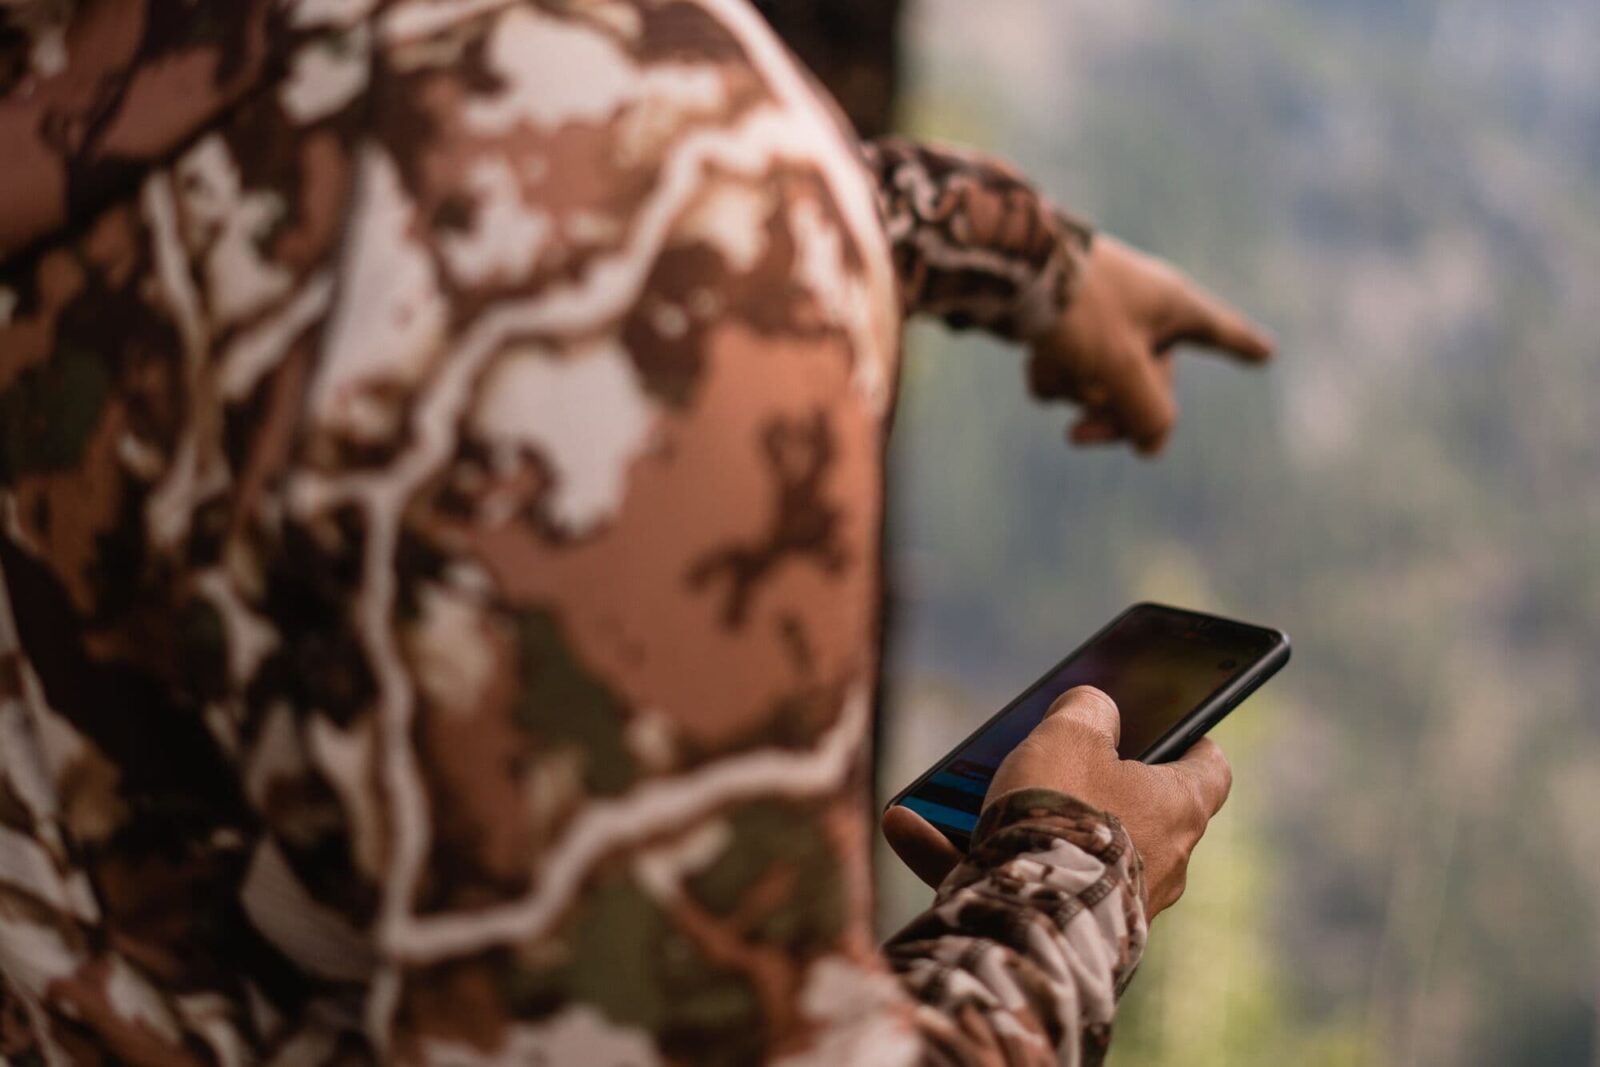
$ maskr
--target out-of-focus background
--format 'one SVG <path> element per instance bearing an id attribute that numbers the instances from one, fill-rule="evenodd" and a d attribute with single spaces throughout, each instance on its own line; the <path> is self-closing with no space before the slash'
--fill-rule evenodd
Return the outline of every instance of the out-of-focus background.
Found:
<path id="1" fill-rule="evenodd" d="M 1113 1065 L 1600 1065 L 1600 217 L 1600 7 L 1587 0 L 909 0 L 901 28 L 903 128 L 1008 154 L 1067 206 L 1180 265 L 1275 328 L 1282 359 L 1262 375 L 1186 357 L 1180 375 L 1183 423 L 1160 463 L 1063 447 L 1066 414 L 1028 402 L 1016 351 L 927 327 L 912 333 L 892 452 L 893 627 L 881 785 L 888 796 L 1116 611 L 1138 598 L 1168 600 L 1284 627 L 1297 643 L 1292 666 L 1216 732 L 1235 765 L 1235 793 L 1198 852 L 1186 898 L 1154 927 L 1152 947 L 1119 1021 Z M 925 904 L 927 893 L 884 855 L 882 921 L 889 928 Z"/>

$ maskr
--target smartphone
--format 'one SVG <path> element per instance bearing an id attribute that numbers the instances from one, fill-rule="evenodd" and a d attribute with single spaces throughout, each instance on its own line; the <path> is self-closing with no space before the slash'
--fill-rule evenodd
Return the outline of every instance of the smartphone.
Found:
<path id="1" fill-rule="evenodd" d="M 990 782 L 1002 759 L 1033 730 L 1059 695 L 1079 685 L 1094 685 L 1115 699 L 1121 715 L 1120 756 L 1154 764 L 1175 759 L 1290 660 L 1289 638 L 1281 631 L 1160 604 L 1140 603 L 1126 610 L 1064 659 L 889 802 L 920 813 L 965 852 Z"/>

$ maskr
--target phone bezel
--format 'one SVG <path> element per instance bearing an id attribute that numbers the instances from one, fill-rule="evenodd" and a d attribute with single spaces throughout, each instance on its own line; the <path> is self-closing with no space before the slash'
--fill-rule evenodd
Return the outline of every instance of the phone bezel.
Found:
<path id="1" fill-rule="evenodd" d="M 885 811 L 919 789 L 940 769 L 973 743 L 980 735 L 1017 708 L 1055 676 L 1065 666 L 1129 616 L 1144 610 L 1181 616 L 1202 627 L 1221 625 L 1258 634 L 1266 639 L 1266 649 L 1233 681 L 1220 689 L 1182 717 L 1137 758 L 1144 763 L 1164 763 L 1178 758 L 1185 750 L 1230 713 L 1288 662 L 1293 651 L 1287 634 L 1280 630 L 1161 603 L 1145 601 L 1127 607 L 1050 667 L 1040 677 L 938 759 L 885 805 Z M 965 852 L 970 844 L 970 835 L 936 824 L 936 828 Z"/>

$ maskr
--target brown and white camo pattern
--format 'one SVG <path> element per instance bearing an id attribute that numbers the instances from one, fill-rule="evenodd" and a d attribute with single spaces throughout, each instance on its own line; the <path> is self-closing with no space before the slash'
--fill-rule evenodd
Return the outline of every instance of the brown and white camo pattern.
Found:
<path id="1" fill-rule="evenodd" d="M 1138 862 L 1116 822 L 1056 793 L 1023 794 L 989 811 L 973 855 L 885 954 L 871 940 L 866 751 L 876 657 L 882 458 L 903 307 L 1019 334 L 1058 308 L 1087 239 L 1003 168 L 959 155 L 886 144 L 872 157 L 884 197 L 827 105 L 743 0 L 251 0 L 213 6 L 173 0 L 5 0 L 0 5 L 0 1013 L 0 1058 L 12 1063 L 782 1064 L 786 1065 L 1096 1063 L 1144 939 Z"/>

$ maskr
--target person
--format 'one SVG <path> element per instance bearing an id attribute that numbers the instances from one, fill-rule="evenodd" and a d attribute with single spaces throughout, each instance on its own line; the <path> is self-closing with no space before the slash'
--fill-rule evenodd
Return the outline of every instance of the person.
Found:
<path id="1" fill-rule="evenodd" d="M 0 1056 L 43 1063 L 842 1064 L 1098 1063 L 1152 916 L 1178 896 L 1189 852 L 1228 791 L 1227 764 L 1208 741 L 1165 768 L 1116 760 L 1117 710 L 1100 694 L 1074 690 L 1002 768 L 969 856 L 953 857 L 907 812 L 890 813 L 885 830 L 940 890 L 931 908 L 880 951 L 871 938 L 867 748 L 877 650 L 884 445 L 904 314 L 926 313 L 1028 344 L 1035 392 L 1080 406 L 1070 439 L 1160 450 L 1173 427 L 1172 346 L 1195 341 L 1258 363 L 1271 351 L 1260 331 L 1169 268 L 1061 214 L 1009 167 L 974 154 L 887 139 L 861 149 L 745 0 L 247 0 L 217 7 L 166 0 L 6 0 L 0 7 L 0 663 Z"/>

